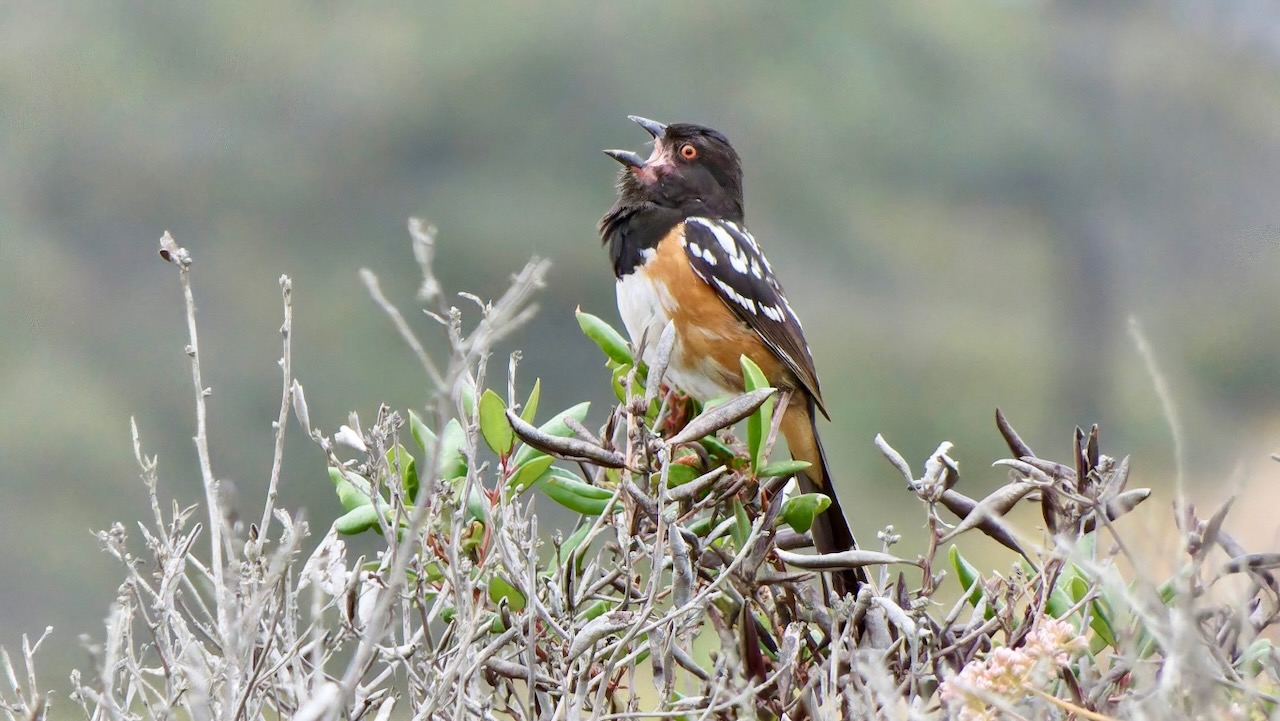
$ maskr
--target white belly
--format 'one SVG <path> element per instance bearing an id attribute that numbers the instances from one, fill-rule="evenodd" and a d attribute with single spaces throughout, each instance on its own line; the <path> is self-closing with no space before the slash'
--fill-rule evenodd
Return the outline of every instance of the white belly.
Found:
<path id="1" fill-rule="evenodd" d="M 664 286 L 654 282 L 640 269 L 618 281 L 616 289 L 619 311 L 633 346 L 640 347 L 643 338 L 644 352 L 643 361 L 652 366 L 657 345 L 674 309 L 674 299 Z M 713 367 L 709 359 L 694 360 L 685 358 L 680 335 L 677 334 L 665 380 L 697 399 L 703 400 L 740 393 L 741 389 L 732 388 L 723 382 L 723 374 Z M 691 332 L 703 332 L 697 328 Z"/>

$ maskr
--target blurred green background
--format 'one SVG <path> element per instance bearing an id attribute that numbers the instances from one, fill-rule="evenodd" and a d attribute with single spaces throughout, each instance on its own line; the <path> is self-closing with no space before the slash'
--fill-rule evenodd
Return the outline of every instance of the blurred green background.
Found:
<path id="1" fill-rule="evenodd" d="M 941 439 L 956 442 L 965 491 L 979 497 L 1002 479 L 988 464 L 1005 454 L 991 417 L 999 405 L 1041 455 L 1066 458 L 1074 424 L 1102 423 L 1104 453 L 1133 453 L 1136 482 L 1168 489 L 1175 457 L 1166 420 L 1127 328 L 1130 315 L 1140 318 L 1178 403 L 1192 496 L 1255 491 L 1258 538 L 1275 540 L 1274 496 L 1258 495 L 1278 476 L 1265 457 L 1278 431 L 1280 336 L 1280 7 L 1271 2 L 673 3 L 68 3 L 9 0 L 0 10 L 0 567 L 0 644 L 55 626 L 43 656 L 43 685 L 63 689 L 71 665 L 85 666 L 77 635 L 98 636 L 121 574 L 91 534 L 119 519 L 132 531 L 149 513 L 130 446 L 129 416 L 136 416 L 147 452 L 159 454 L 164 494 L 185 504 L 202 500 L 191 440 L 195 428 L 177 274 L 155 256 L 164 229 L 192 251 L 216 473 L 236 483 L 241 509 L 252 516 L 263 499 L 279 395 L 279 275 L 295 282 L 295 373 L 306 388 L 313 423 L 332 432 L 351 410 L 419 407 L 430 391 L 416 362 L 359 284 L 357 268 L 373 268 L 394 300 L 411 309 L 417 279 L 404 223 L 419 214 L 440 228 L 439 268 L 449 288 L 493 297 L 531 254 L 555 262 L 538 319 L 507 345 L 525 350 L 521 388 L 542 377 L 546 410 L 590 397 L 599 424 L 610 396 L 601 358 L 572 320 L 575 305 L 616 321 L 611 273 L 593 226 L 612 201 L 616 165 L 601 148 L 642 148 L 647 138 L 625 115 L 711 124 L 733 139 L 747 166 L 747 217 L 805 322 L 834 420 L 824 430 L 852 519 L 866 540 L 888 522 L 911 537 L 921 516 L 871 442 L 881 432 L 917 467 Z M 282 506 L 304 508 L 320 532 L 339 511 L 319 453 L 295 427 L 288 437 Z M 1143 512 L 1168 517 L 1168 493 Z M 433 324 L 409 313 L 425 337 Z"/>

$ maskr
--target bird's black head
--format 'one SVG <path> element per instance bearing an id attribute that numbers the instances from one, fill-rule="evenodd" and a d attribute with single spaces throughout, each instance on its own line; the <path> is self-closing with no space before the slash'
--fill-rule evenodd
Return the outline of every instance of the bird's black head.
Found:
<path id="1" fill-rule="evenodd" d="M 741 163 L 738 155 L 724 135 L 717 131 L 700 125 L 681 123 L 667 125 L 631 115 L 630 119 L 654 136 L 653 151 L 646 159 L 631 151 L 611 150 L 604 151 L 624 166 L 618 181 L 618 207 L 656 206 L 669 212 L 674 211 L 683 217 L 702 216 L 738 221 L 743 220 L 743 196 Z"/>

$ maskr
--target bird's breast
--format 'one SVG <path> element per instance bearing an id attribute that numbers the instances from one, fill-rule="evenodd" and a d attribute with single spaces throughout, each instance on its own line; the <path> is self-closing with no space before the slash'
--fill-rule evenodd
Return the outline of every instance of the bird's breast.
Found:
<path id="1" fill-rule="evenodd" d="M 644 346 L 644 362 L 652 365 L 659 340 L 668 323 L 674 322 L 676 334 L 666 380 L 692 396 L 703 400 L 742 392 L 742 380 L 738 357 L 744 350 L 754 358 L 765 350 L 759 339 L 736 317 L 708 285 L 694 274 L 680 242 L 681 233 L 678 227 L 655 248 L 646 250 L 640 263 L 631 273 L 618 277 L 617 300 L 621 318 L 635 347 Z"/>
<path id="2" fill-rule="evenodd" d="M 616 288 L 619 312 L 633 344 L 638 347 L 643 340 L 645 345 L 652 349 L 675 312 L 675 300 L 666 283 L 645 267 L 651 264 L 656 251 L 646 250 L 647 258 L 629 274 L 619 277 Z"/>

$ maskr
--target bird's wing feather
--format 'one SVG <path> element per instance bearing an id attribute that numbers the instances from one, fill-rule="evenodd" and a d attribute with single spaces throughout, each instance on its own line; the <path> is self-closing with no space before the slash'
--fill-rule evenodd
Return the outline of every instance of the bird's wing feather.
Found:
<path id="1" fill-rule="evenodd" d="M 768 262 L 751 234 L 741 225 L 726 220 L 692 217 L 685 220 L 682 244 L 695 274 L 712 288 L 726 305 L 755 332 L 796 377 L 825 415 L 815 367 L 799 320 L 789 303 Z"/>

